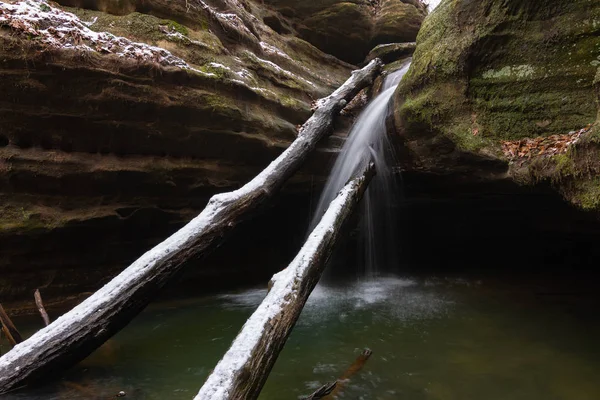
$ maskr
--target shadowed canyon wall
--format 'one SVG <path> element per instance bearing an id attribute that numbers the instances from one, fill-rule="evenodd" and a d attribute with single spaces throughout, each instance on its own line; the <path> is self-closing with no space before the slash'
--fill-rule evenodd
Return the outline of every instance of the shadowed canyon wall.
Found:
<path id="1" fill-rule="evenodd" d="M 97 288 L 99 284 L 195 216 L 213 194 L 240 187 L 283 151 L 296 137 L 297 129 L 311 114 L 311 102 L 329 94 L 347 79 L 354 66 L 316 48 L 293 29 L 284 29 L 292 23 L 266 3 L 233 0 L 189 1 L 134 0 L 122 1 L 104 0 L 12 1 L 0 2 L 0 208 L 0 296 L 3 302 L 30 298 L 32 290 L 41 286 L 49 296 L 75 294 Z M 342 140 L 337 135 L 331 136 L 286 187 L 284 197 L 300 208 L 321 183 Z M 298 223 L 309 217 L 292 215 L 289 208 L 276 206 L 276 216 L 255 226 L 271 226 L 287 234 L 268 236 L 257 254 L 269 247 L 288 248 L 288 236 L 305 233 Z M 268 272 L 281 267 L 282 259 L 261 266 Z M 337 122 L 342 135 L 351 118 L 350 114 Z M 210 268 L 215 275 L 224 264 L 215 261 Z M 364 42 L 376 43 L 370 31 Z M 280 236 L 278 244 L 268 242 Z"/>

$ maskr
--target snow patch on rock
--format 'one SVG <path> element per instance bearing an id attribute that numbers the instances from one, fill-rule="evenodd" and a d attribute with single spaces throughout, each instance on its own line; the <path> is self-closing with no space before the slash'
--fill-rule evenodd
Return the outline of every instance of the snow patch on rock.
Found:
<path id="1" fill-rule="evenodd" d="M 260 42 L 260 45 L 263 50 L 266 54 L 272 55 L 276 55 L 289 60 L 293 61 L 291 57 L 287 54 L 281 50 L 276 47 L 265 42 Z"/>
<path id="2" fill-rule="evenodd" d="M 44 1 L 32 0 L 27 0 L 12 4 L 0 2 L 0 26 L 7 26 L 16 31 L 33 37 L 32 43 L 37 43 L 52 49 L 63 49 L 106 54 L 113 54 L 117 56 L 142 62 L 155 62 L 165 67 L 169 66 L 194 71 L 200 74 L 211 76 L 215 75 L 192 68 L 184 61 L 164 49 L 143 43 L 135 42 L 123 37 L 118 37 L 106 32 L 96 32 L 89 29 L 87 25 L 92 25 L 96 20 L 84 24 L 76 15 L 51 6 Z"/>
<path id="3" fill-rule="evenodd" d="M 268 68 L 280 74 L 285 76 L 290 79 L 302 81 L 312 87 L 316 87 L 314 83 L 300 76 L 296 75 L 289 71 L 282 68 L 276 64 L 268 60 L 263 59 L 257 56 L 253 52 L 246 51 L 246 54 L 252 59 L 263 66 L 263 67 Z"/>

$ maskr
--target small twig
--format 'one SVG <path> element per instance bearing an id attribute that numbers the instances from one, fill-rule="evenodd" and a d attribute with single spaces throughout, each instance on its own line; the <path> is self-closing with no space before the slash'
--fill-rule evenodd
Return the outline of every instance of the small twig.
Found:
<path id="1" fill-rule="evenodd" d="M 2 325 L 2 329 L 10 343 L 14 346 L 19 343 L 23 341 L 21 334 L 19 332 L 0 303 L 0 322 Z"/>
<path id="2" fill-rule="evenodd" d="M 335 382 L 327 383 L 318 389 L 313 393 L 304 399 L 305 400 L 319 400 L 323 398 L 333 392 L 337 385 L 337 381 L 333 381 Z"/>
<path id="3" fill-rule="evenodd" d="M 35 289 L 37 290 L 34 293 L 34 297 L 36 305 L 45 324 L 47 327 L 50 323 L 50 320 L 48 315 L 43 304 L 41 296 L 39 289 Z"/>

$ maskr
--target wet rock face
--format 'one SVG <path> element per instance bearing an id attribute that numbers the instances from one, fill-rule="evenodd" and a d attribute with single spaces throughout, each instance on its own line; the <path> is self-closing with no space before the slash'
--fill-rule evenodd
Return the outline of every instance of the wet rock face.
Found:
<path id="1" fill-rule="evenodd" d="M 0 217 L 0 296 L 4 302 L 25 297 L 37 286 L 63 296 L 94 288 L 113 271 L 118 270 L 196 215 L 214 193 L 239 187 L 272 161 L 296 137 L 296 129 L 311 113 L 311 102 L 330 93 L 348 78 L 352 67 L 292 35 L 281 35 L 264 23 L 262 17 L 275 14 L 253 3 L 230 0 L 210 1 L 87 1 L 60 0 L 62 6 L 31 0 L 24 2 L 0 3 Z M 320 151 L 287 187 L 287 193 L 306 193 L 324 177 L 332 152 Z M 337 139 L 331 138 L 322 148 L 334 147 Z"/>
<path id="2" fill-rule="evenodd" d="M 413 54 L 416 48 L 416 42 L 408 42 L 406 43 L 391 43 L 379 45 L 372 49 L 367 56 L 366 61 L 370 61 L 376 58 L 380 59 L 386 64 L 395 62 L 403 59 Z"/>
<path id="3" fill-rule="evenodd" d="M 596 121 L 598 111 L 594 86 L 594 78 L 599 64 L 600 4 L 583 0 L 566 2 L 553 0 L 532 3 L 514 0 L 502 1 L 456 1 L 446 0 L 424 22 L 418 38 L 412 66 L 396 95 L 395 127 L 402 140 L 407 168 L 425 170 L 440 173 L 459 169 L 466 176 L 476 176 L 483 179 L 501 179 L 507 175 L 522 183 L 533 183 L 536 179 L 525 181 L 522 166 L 528 167 L 533 160 L 510 160 L 502 151 L 502 142 L 569 133 L 579 130 Z M 540 163 L 559 163 L 558 157 L 570 157 L 569 153 L 560 155 L 540 156 Z"/>
<path id="4" fill-rule="evenodd" d="M 322 1 L 278 0 L 266 0 L 268 4 L 280 12 L 283 17 L 289 20 L 300 36 L 325 52 L 351 63 L 360 63 L 372 48 L 380 44 L 414 41 L 426 13 L 424 4 L 418 0 L 381 0 L 371 1 L 363 0 L 341 1 L 332 0 Z"/>

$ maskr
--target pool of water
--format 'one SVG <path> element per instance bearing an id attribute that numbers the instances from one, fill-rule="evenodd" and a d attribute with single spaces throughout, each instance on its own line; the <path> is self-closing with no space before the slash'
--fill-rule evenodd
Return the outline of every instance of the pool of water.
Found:
<path id="1" fill-rule="evenodd" d="M 596 293 L 579 287 L 553 283 L 549 285 L 518 283 L 494 279 L 401 278 L 389 277 L 335 286 L 320 286 L 315 290 L 263 390 L 260 400 L 299 399 L 326 383 L 341 377 L 366 347 L 374 352 L 367 362 L 342 385 L 337 395 L 340 399 L 478 400 L 554 400 L 600 400 L 600 325 Z M 60 399 L 109 399 L 124 390 L 126 399 L 192 399 L 247 318 L 267 293 L 262 289 L 251 289 L 239 292 L 153 304 L 129 326 L 55 384 L 16 392 L 3 396 L 7 400 Z M 37 319 L 21 318 L 15 321 L 27 335 L 39 326 Z"/>

